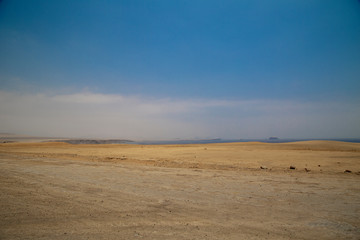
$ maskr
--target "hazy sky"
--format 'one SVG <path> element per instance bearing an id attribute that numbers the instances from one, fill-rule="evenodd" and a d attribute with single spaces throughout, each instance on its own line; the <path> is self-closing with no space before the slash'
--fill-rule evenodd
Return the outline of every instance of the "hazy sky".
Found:
<path id="1" fill-rule="evenodd" d="M 313 138 L 360 137 L 360 2 L 356 0 L 316 0 L 312 1 L 296 0 L 236 0 L 232 1 L 192 0 L 169 1 L 165 0 L 65 0 L 59 1 L 37 0 L 2 0 L 0 4 L 0 132 L 47 136 L 152 139 L 197 138 L 219 137 L 224 138 L 265 138 L 271 136 L 286 138 Z"/>

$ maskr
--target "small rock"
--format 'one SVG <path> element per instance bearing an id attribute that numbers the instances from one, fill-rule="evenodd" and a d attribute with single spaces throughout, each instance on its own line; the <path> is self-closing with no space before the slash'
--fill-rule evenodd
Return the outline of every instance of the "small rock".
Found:
<path id="1" fill-rule="evenodd" d="M 306 173 L 307 172 L 310 172 L 312 170 L 305 168 Z"/>
<path id="2" fill-rule="evenodd" d="M 260 166 L 260 169 L 269 169 L 265 166 Z"/>
<path id="3" fill-rule="evenodd" d="M 290 169 L 295 170 L 297 168 L 294 166 L 290 166 Z"/>
<path id="4" fill-rule="evenodd" d="M 321 165 L 318 165 L 318 167 L 321 167 Z"/>
<path id="5" fill-rule="evenodd" d="M 345 170 L 344 173 L 351 173 L 353 171 L 349 170 Z"/>

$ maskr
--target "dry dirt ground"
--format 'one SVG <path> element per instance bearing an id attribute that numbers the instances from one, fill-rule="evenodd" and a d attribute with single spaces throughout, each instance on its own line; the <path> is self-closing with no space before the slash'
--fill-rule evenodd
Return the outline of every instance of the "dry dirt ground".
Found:
<path id="1" fill-rule="evenodd" d="M 250 143 L 152 146 L 130 145 L 73 145 L 62 143 L 5 143 L 0 145 L 0 239 L 360 239 L 360 144 L 322 141 L 274 144 Z"/>

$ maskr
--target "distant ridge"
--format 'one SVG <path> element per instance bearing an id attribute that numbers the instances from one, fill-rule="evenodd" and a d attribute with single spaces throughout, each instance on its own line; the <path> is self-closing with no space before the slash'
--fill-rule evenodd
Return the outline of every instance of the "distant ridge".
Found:
<path id="1" fill-rule="evenodd" d="M 305 141 L 321 140 L 330 141 L 340 141 L 345 142 L 360 143 L 360 138 L 295 138 L 283 138 L 273 137 L 258 139 L 223 139 L 219 138 L 203 139 L 183 139 L 161 140 L 135 140 L 123 139 L 85 138 L 77 138 L 55 137 L 41 137 L 25 135 L 14 134 L 8 133 L 0 133 L 0 143 L 21 142 L 63 142 L 71 144 L 128 144 L 151 145 L 171 145 L 194 144 L 223 143 L 251 142 L 274 143 L 283 143 Z"/>
<path id="2" fill-rule="evenodd" d="M 66 140 L 59 140 L 55 142 L 63 142 L 73 144 L 127 144 L 134 143 L 134 141 L 121 139 L 111 139 L 107 140 L 95 139 L 70 139 Z"/>
<path id="3" fill-rule="evenodd" d="M 196 144 L 217 143 L 227 143 L 248 142 L 252 142 L 273 143 L 286 143 L 290 142 L 309 141 L 315 140 L 336 141 L 349 142 L 356 143 L 360 143 L 360 138 L 343 138 L 325 139 L 327 138 L 320 139 L 322 138 L 314 139 L 282 139 L 278 138 L 274 139 L 275 138 L 269 139 L 226 139 L 216 138 L 214 139 L 190 140 L 173 140 L 151 141 L 136 141 L 132 142 L 135 144 L 148 145 L 163 145 L 184 144 Z"/>

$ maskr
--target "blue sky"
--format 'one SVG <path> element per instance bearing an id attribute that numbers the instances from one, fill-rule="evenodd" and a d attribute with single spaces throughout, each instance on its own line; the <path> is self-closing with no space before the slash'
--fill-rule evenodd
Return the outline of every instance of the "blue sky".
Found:
<path id="1" fill-rule="evenodd" d="M 355 0 L 332 0 L 302 1 L 274 0 L 218 1 L 204 0 L 180 1 L 142 0 L 121 1 L 79 0 L 75 1 L 17 0 L 2 0 L 0 4 L 0 90 L 2 101 L 0 105 L 0 131 L 23 133 L 38 135 L 145 138 L 143 139 L 210 137 L 237 138 L 257 138 L 272 135 L 283 137 L 360 137 L 360 132 L 360 15 L 360 2 Z M 83 119 L 74 112 L 92 115 L 98 111 L 105 115 L 112 115 L 115 110 L 123 113 L 108 119 L 100 117 L 96 120 Z M 45 116 L 55 108 L 61 109 L 58 118 L 69 116 L 58 123 L 56 119 L 37 119 L 41 114 Z M 78 122 L 87 122 L 88 126 L 78 131 L 72 122 L 76 117 Z M 24 115 L 22 107 L 39 109 L 37 115 L 30 112 Z M 30 123 L 18 122 L 15 118 L 27 119 Z M 42 100 L 48 102 L 50 106 L 43 106 Z M 10 104 L 22 100 L 24 104 Z M 56 131 L 50 121 L 59 127 Z M 74 101 L 70 104 L 64 97 Z M 110 128 L 97 127 L 102 124 Z M 174 112 L 173 108 L 183 109 Z"/>

